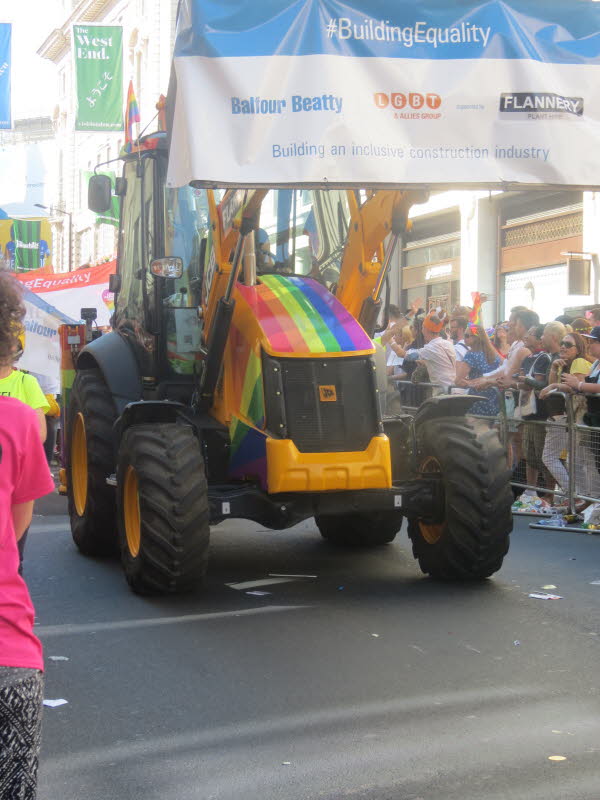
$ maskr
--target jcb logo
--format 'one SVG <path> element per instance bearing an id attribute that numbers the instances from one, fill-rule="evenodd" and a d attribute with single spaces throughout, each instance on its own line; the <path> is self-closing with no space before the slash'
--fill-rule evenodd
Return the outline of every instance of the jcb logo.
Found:
<path id="1" fill-rule="evenodd" d="M 412 92 L 407 94 L 403 93 L 392 93 L 388 95 L 387 93 L 377 92 L 374 96 L 375 105 L 379 108 L 384 109 L 390 105 L 395 109 L 402 109 L 408 106 L 413 109 L 417 110 L 421 109 L 425 106 L 432 110 L 438 109 L 441 105 L 442 101 L 440 95 L 433 93 L 422 94 Z"/>
<path id="2" fill-rule="evenodd" d="M 319 397 L 321 402 L 333 402 L 337 401 L 337 396 L 336 389 L 335 385 L 318 385 L 319 393 Z"/>

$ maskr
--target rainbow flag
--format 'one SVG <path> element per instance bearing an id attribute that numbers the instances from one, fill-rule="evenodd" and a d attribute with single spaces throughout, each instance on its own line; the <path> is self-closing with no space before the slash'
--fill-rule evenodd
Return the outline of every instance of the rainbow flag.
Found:
<path id="1" fill-rule="evenodd" d="M 138 106 L 133 87 L 133 83 L 130 79 L 127 95 L 125 115 L 125 141 L 122 152 L 128 153 L 132 152 L 133 142 L 133 123 L 140 123 L 140 115 Z"/>
<path id="2" fill-rule="evenodd" d="M 156 106 L 158 113 L 158 117 L 157 130 L 162 131 L 167 131 L 166 108 L 166 97 L 161 93 L 157 102 Z"/>
<path id="3" fill-rule="evenodd" d="M 469 320 L 470 324 L 476 326 L 481 325 L 481 308 L 482 304 L 481 295 L 479 292 L 471 292 L 471 294 L 473 305 L 472 309 L 469 314 Z"/>

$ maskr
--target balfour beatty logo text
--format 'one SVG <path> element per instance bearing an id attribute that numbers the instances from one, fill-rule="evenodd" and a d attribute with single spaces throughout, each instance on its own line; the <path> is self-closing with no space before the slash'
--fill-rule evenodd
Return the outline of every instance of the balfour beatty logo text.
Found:
<path id="1" fill-rule="evenodd" d="M 58 330 L 41 324 L 33 320 L 25 320 L 24 327 L 27 332 L 37 334 L 45 338 L 52 338 L 58 336 Z"/>
<path id="2" fill-rule="evenodd" d="M 567 97 L 552 93 L 516 92 L 518 93 L 502 93 L 500 97 L 499 111 L 506 113 L 556 112 L 567 113 L 577 116 L 582 116 L 584 107 L 583 97 Z"/>
<path id="3" fill-rule="evenodd" d="M 286 108 L 290 108 L 293 113 L 302 112 L 310 112 L 331 111 L 337 114 L 341 114 L 344 98 L 330 94 L 324 94 L 316 96 L 291 95 L 289 107 L 287 98 L 264 98 L 260 96 L 253 96 L 245 98 L 231 97 L 231 114 L 267 115 L 282 114 Z"/>

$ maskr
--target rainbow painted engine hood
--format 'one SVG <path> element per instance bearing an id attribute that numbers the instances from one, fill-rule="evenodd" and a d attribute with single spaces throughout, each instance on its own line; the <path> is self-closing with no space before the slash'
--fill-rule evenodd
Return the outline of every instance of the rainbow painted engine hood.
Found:
<path id="1" fill-rule="evenodd" d="M 250 287 L 239 286 L 241 296 L 251 309 L 262 331 L 263 347 L 269 354 L 291 357 L 300 357 L 348 353 L 365 354 L 373 352 L 373 344 L 357 321 L 327 289 L 313 279 L 278 275 L 266 275 L 261 278 L 258 286 Z"/>
<path id="2" fill-rule="evenodd" d="M 225 356 L 224 380 L 214 407 L 215 415 L 229 426 L 231 444 L 229 474 L 231 478 L 257 479 L 266 490 L 266 454 L 265 407 L 262 368 L 262 352 L 274 357 L 293 358 L 307 358 L 369 355 L 374 352 L 373 343 L 356 320 L 329 291 L 314 279 L 271 274 L 260 277 L 257 285 L 250 287 L 238 284 L 235 294 L 236 304 Z"/>

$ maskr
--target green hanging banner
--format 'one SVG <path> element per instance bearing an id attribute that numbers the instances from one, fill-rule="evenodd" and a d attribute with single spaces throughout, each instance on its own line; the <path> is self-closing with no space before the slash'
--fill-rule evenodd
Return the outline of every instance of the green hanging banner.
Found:
<path id="1" fill-rule="evenodd" d="M 82 131 L 123 131 L 123 59 L 122 26 L 73 25 L 73 50 L 75 65 L 77 104 L 75 130 Z"/>
<path id="2" fill-rule="evenodd" d="M 14 220 L 13 225 L 14 249 L 15 259 L 14 266 L 15 272 L 26 271 L 39 268 L 42 264 L 40 262 L 40 255 L 41 223 L 38 221 L 20 220 Z"/>

